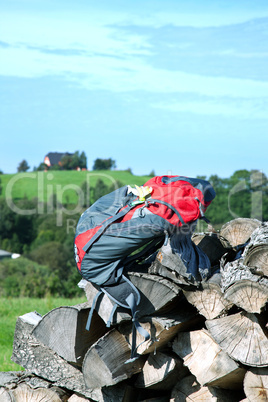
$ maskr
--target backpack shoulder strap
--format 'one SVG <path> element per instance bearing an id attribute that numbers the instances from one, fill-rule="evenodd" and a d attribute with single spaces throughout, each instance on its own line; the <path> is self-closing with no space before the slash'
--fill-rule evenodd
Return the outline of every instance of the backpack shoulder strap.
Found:
<path id="1" fill-rule="evenodd" d="M 148 204 L 159 203 L 164 205 L 171 209 L 179 218 L 179 219 L 182 224 L 186 224 L 185 223 L 181 215 L 177 209 L 175 207 L 168 203 L 162 200 L 154 199 L 152 198 L 147 200 Z"/>
<path id="2" fill-rule="evenodd" d="M 124 216 L 133 208 L 137 205 L 145 202 L 143 201 L 135 201 L 129 204 L 118 213 L 117 213 L 106 220 L 105 221 L 100 227 L 94 235 L 83 247 L 83 251 L 87 252 L 87 251 L 91 246 L 102 234 L 111 224 Z"/>

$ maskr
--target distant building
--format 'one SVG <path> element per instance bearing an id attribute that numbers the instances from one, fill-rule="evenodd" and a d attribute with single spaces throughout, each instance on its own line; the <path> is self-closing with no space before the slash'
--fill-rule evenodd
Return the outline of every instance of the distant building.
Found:
<path id="1" fill-rule="evenodd" d="M 4 250 L 0 250 L 0 260 L 6 258 L 10 258 L 14 259 L 20 257 L 20 254 L 9 252 Z"/>
<path id="2" fill-rule="evenodd" d="M 51 152 L 47 154 L 44 159 L 44 163 L 49 167 L 56 165 L 60 165 L 62 163 L 60 163 L 63 156 L 67 155 L 68 156 L 72 156 L 75 154 L 66 152 L 64 153 L 55 152 Z"/>

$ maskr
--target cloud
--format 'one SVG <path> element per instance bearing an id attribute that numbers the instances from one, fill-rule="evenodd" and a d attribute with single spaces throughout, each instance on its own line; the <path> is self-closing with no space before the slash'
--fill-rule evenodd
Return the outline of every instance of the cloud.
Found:
<path id="1" fill-rule="evenodd" d="M 58 56 L 78 56 L 85 55 L 86 53 L 84 50 L 72 48 L 51 48 L 47 47 L 29 46 L 25 45 L 25 49 L 26 48 L 30 50 L 35 50 L 41 53 L 50 54 Z"/>
<path id="2" fill-rule="evenodd" d="M 0 49 L 1 47 L 4 48 L 9 48 L 11 45 L 10 44 L 6 42 L 0 41 Z"/>
<path id="3" fill-rule="evenodd" d="M 184 112 L 193 113 L 198 115 L 217 116 L 233 117 L 247 119 L 267 119 L 268 101 L 268 96 L 265 101 L 238 99 L 234 100 L 225 98 L 221 99 L 209 98 L 189 101 L 171 102 L 157 102 L 152 104 L 153 107 L 172 111 L 177 113 L 180 112 Z"/>
<path id="4" fill-rule="evenodd" d="M 2 49 L 2 60 L 6 61 L 0 65 L 0 75 L 28 77 L 39 77 L 49 75 L 61 75 L 89 89 L 106 89 L 117 92 L 123 92 L 144 90 L 150 92 L 177 93 L 197 93 L 207 96 L 222 97 L 227 96 L 235 98 L 263 98 L 267 96 L 268 90 L 268 83 L 253 80 L 220 76 L 201 75 L 197 73 L 166 69 L 157 67 L 154 63 L 150 63 L 150 57 L 146 55 L 133 53 L 130 48 L 126 53 L 122 48 L 118 55 L 115 49 L 110 49 L 108 53 L 105 53 L 106 48 L 101 52 L 90 51 L 90 49 L 49 49 L 45 47 L 28 45 L 27 47 L 21 45 L 13 48 L 9 47 Z"/>
<path id="5" fill-rule="evenodd" d="M 142 92 L 153 95 L 154 99 L 150 100 L 151 107 L 166 110 L 208 115 L 216 115 L 263 118 L 267 104 L 268 82 L 268 56 L 266 27 L 268 22 L 268 18 L 264 18 L 227 26 L 207 27 L 176 26 L 171 24 L 162 26 L 138 24 L 105 24 L 111 17 L 100 22 L 69 20 L 49 19 L 49 30 L 46 17 L 41 22 L 24 15 L 21 38 L 13 32 L 0 43 L 1 60 L 0 75 L 33 78 L 49 76 L 58 76 L 78 86 L 91 90 L 106 90 L 117 93 L 134 93 Z M 167 94 L 171 99 L 158 101 L 160 94 Z M 179 99 L 189 95 L 195 95 L 187 101 Z M 31 34 L 36 28 L 36 36 Z"/>
<path id="6" fill-rule="evenodd" d="M 120 41 L 120 35 L 126 37 L 138 34 L 145 39 L 150 49 L 150 54 L 144 57 L 149 65 L 155 68 L 176 71 L 181 71 L 194 74 L 218 77 L 241 78 L 257 80 L 268 80 L 268 56 L 267 33 L 268 18 L 262 18 L 243 23 L 225 26 L 200 28 L 188 26 L 184 26 L 166 25 L 155 28 L 150 26 L 122 26 L 115 28 L 115 37 Z"/>

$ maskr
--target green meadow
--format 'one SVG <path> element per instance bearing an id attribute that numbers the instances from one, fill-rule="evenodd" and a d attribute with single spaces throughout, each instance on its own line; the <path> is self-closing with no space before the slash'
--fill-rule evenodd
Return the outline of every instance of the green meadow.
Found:
<path id="1" fill-rule="evenodd" d="M 24 369 L 22 367 L 12 362 L 11 359 L 13 347 L 13 342 L 16 322 L 18 317 L 27 313 L 36 311 L 42 315 L 47 313 L 54 308 L 62 306 L 70 306 L 87 301 L 85 297 L 76 298 L 72 299 L 47 297 L 42 299 L 34 298 L 0 298 L 0 371 L 19 371 Z"/>
<path id="2" fill-rule="evenodd" d="M 79 190 L 83 183 L 87 183 L 88 189 L 95 187 L 98 180 L 102 180 L 104 184 L 114 189 L 118 187 L 118 183 L 121 185 L 129 184 L 134 186 L 135 184 L 140 185 L 144 184 L 151 177 L 147 176 L 136 176 L 127 171 L 76 171 L 69 170 L 63 171 L 51 170 L 46 172 L 42 171 L 29 172 L 13 174 L 4 174 L 0 176 L 1 180 L 2 192 L 1 197 L 8 199 L 17 200 L 25 198 L 30 199 L 37 198 L 42 202 L 47 202 L 53 194 L 57 194 L 58 201 L 64 203 L 76 204 L 79 196 Z"/>

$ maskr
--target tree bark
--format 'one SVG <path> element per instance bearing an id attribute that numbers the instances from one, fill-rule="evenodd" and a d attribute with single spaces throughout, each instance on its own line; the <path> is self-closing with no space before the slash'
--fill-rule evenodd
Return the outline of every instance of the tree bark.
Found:
<path id="1" fill-rule="evenodd" d="M 38 323 L 33 330 L 32 334 L 41 342 L 67 361 L 82 365 L 83 358 L 89 347 L 108 331 L 104 322 L 94 310 L 90 331 L 85 330 L 88 316 L 90 309 L 88 303 L 81 304 L 69 307 L 59 307 L 52 310 L 45 315 Z"/>
<path id="2" fill-rule="evenodd" d="M 245 265 L 249 266 L 251 270 L 254 270 L 254 273 L 268 277 L 268 261 L 267 263 L 268 255 L 268 223 L 264 222 L 253 232 L 249 242 L 245 249 L 243 254 L 244 260 Z"/>
<path id="3" fill-rule="evenodd" d="M 256 315 L 249 313 L 243 312 L 224 317 L 206 321 L 206 325 L 211 335 L 223 350 L 233 359 L 249 366 L 258 367 L 263 367 L 268 366 L 268 346 L 267 329 L 262 328 Z"/>
<path id="4" fill-rule="evenodd" d="M 29 314 L 25 314 L 17 319 L 14 336 L 12 360 L 26 369 L 40 377 L 53 382 L 54 385 L 72 390 L 96 401 L 102 401 L 102 393 L 100 389 L 92 390 L 87 388 L 81 371 L 69 364 L 49 348 L 36 339 L 31 333 L 34 327 L 33 321 L 28 319 Z"/>
<path id="5" fill-rule="evenodd" d="M 260 283 L 261 285 L 268 286 L 268 278 L 258 275 L 254 274 L 250 268 L 244 264 L 244 258 L 242 257 L 236 260 L 228 262 L 225 261 L 224 256 L 221 261 L 221 283 L 222 291 L 224 292 L 232 285 L 240 281 L 244 280 L 248 280 L 252 282 Z"/>
<path id="6" fill-rule="evenodd" d="M 219 346 L 209 334 L 206 330 L 201 330 L 189 332 L 179 333 L 173 343 L 173 350 L 184 360 L 184 364 L 189 368 L 190 372 L 194 375 L 201 386 L 206 385 L 229 389 L 237 389 L 241 388 L 245 373 L 245 369 L 240 368 L 237 363 L 230 358 Z"/>

